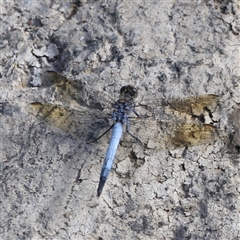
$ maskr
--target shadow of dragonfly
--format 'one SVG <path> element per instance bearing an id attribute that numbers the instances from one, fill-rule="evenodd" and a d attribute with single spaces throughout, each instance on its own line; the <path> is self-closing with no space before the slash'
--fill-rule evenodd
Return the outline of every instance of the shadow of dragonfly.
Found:
<path id="1" fill-rule="evenodd" d="M 100 175 L 100 179 L 97 191 L 99 197 L 110 172 L 123 131 L 124 125 L 127 134 L 143 147 L 158 150 L 179 148 L 205 144 L 213 142 L 217 133 L 216 128 L 211 124 L 205 124 L 205 116 L 211 116 L 212 111 L 216 108 L 218 101 L 218 96 L 213 94 L 209 94 L 165 101 L 154 98 L 143 98 L 137 105 L 135 101 L 139 91 L 132 85 L 123 86 L 120 90 L 120 96 L 118 100 L 110 102 L 108 98 L 104 97 L 102 93 L 91 92 L 90 94 L 86 91 L 83 83 L 71 80 L 53 71 L 49 71 L 42 74 L 42 83 L 41 87 L 51 89 L 51 93 L 57 96 L 59 104 L 55 104 L 39 102 L 33 102 L 28 105 L 28 109 L 30 113 L 39 118 L 78 138 L 85 138 L 88 143 L 95 141 L 111 130 L 111 137 Z"/>

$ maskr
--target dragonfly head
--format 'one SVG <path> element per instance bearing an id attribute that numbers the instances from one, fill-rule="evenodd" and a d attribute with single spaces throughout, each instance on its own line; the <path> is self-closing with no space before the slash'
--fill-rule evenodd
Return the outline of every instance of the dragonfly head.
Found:
<path id="1" fill-rule="evenodd" d="M 134 99 L 138 96 L 138 92 L 136 88 L 135 87 L 131 85 L 126 85 L 128 86 L 123 86 L 120 90 L 120 92 L 121 98 L 133 100 Z"/>

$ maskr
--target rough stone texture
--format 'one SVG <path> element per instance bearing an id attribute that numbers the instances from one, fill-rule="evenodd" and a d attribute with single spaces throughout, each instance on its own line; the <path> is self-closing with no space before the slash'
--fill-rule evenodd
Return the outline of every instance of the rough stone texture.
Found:
<path id="1" fill-rule="evenodd" d="M 153 240 L 170 239 L 210 239 L 235 240 L 240 239 L 240 178 L 239 174 L 240 148 L 240 84 L 239 45 L 240 23 L 240 1 L 229 0 L 189 1 L 142 1 L 94 1 L 88 0 L 68 2 L 62 1 L 15 1 L 1 0 L 0 5 L 1 11 L 0 62 L 1 138 L 1 216 L 0 238 L 4 240 L 9 239 L 99 239 L 149 239 Z M 139 90 L 140 96 L 149 96 L 156 99 L 165 99 L 210 93 L 220 95 L 219 108 L 213 112 L 212 118 L 219 131 L 219 137 L 215 142 L 186 149 L 182 148 L 169 151 L 144 151 L 136 144 L 119 147 L 114 166 L 100 199 L 95 196 L 102 162 L 107 146 L 109 136 L 105 136 L 96 143 L 85 145 L 85 139 L 72 137 L 60 129 L 29 114 L 26 108 L 33 101 L 54 103 L 59 101 L 54 88 L 41 88 L 41 73 L 47 70 L 54 70 L 74 80 L 83 82 L 90 93 L 99 93 L 115 99 L 121 86 L 133 83 Z M 147 129 L 143 129 L 148 134 L 152 134 Z"/>

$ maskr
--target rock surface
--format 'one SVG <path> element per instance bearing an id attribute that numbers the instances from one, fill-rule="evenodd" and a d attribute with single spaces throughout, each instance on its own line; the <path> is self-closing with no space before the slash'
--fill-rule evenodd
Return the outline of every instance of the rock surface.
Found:
<path id="1" fill-rule="evenodd" d="M 71 2 L 61 1 L 30 1 L 1 1 L 1 34 L 0 41 L 1 61 L 0 65 L 1 139 L 1 219 L 0 238 L 4 240 L 11 239 L 82 239 L 86 240 L 101 239 L 147 239 L 151 240 L 172 239 L 202 239 L 240 239 L 240 178 L 239 174 L 240 150 L 240 77 L 239 58 L 240 6 L 238 1 L 209 1 L 142 1 L 104 1 L 76 0 Z M 160 151 L 145 150 L 136 144 L 121 144 L 116 155 L 114 166 L 101 196 L 97 199 L 96 192 L 102 163 L 110 136 L 105 134 L 97 143 L 87 144 L 81 134 L 77 130 L 77 137 L 72 136 L 53 125 L 30 114 L 27 108 L 31 102 L 47 102 L 61 104 L 66 95 L 58 92 L 55 86 L 43 87 L 42 73 L 48 70 L 56 71 L 83 85 L 86 90 L 85 102 L 91 102 L 94 97 L 103 94 L 106 98 L 117 99 L 119 88 L 130 83 L 139 89 L 139 102 L 142 98 L 162 99 L 181 98 L 194 95 L 213 94 L 219 95 L 219 104 L 205 120 L 216 125 L 219 135 L 216 141 L 204 145 Z M 68 106 L 77 107 L 78 100 L 69 100 Z M 149 144 L 150 149 L 158 143 L 154 138 Z M 151 134 L 151 127 L 144 129 L 144 134 Z M 103 101 L 97 109 L 106 109 Z M 74 92 L 73 98 L 79 93 Z"/>

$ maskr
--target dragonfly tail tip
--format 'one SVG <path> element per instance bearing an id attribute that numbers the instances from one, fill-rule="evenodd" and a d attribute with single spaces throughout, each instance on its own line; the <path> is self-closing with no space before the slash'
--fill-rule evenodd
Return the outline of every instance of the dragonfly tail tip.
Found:
<path id="1" fill-rule="evenodd" d="M 101 176 L 100 179 L 99 185 L 97 191 L 97 195 L 99 198 L 100 194 L 101 196 L 102 190 L 106 181 L 106 178 Z"/>
<path id="2" fill-rule="evenodd" d="M 97 193 L 97 197 L 99 198 L 101 193 Z"/>

